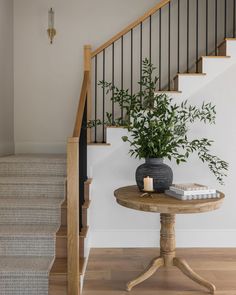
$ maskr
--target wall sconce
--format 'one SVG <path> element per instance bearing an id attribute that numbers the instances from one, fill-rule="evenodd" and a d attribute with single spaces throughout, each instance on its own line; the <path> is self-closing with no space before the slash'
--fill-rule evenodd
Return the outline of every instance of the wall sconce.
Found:
<path id="1" fill-rule="evenodd" d="M 47 30 L 48 36 L 50 40 L 50 44 L 54 43 L 53 42 L 53 40 L 56 34 L 56 29 L 54 27 L 54 19 L 55 13 L 53 9 L 51 7 L 50 10 L 48 12 L 48 28 Z"/>

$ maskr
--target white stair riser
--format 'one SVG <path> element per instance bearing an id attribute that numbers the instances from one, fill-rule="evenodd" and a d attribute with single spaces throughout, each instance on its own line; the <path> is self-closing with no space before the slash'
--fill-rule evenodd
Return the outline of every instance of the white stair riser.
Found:
<path id="1" fill-rule="evenodd" d="M 186 98 L 184 99 L 188 99 L 190 95 L 191 95 L 195 92 L 206 83 L 206 75 L 179 75 L 178 82 L 178 89 L 183 92 L 182 93 L 180 96 Z"/>
<path id="2" fill-rule="evenodd" d="M 202 63 L 202 71 L 207 74 L 206 77 L 207 81 L 206 81 L 207 83 L 229 68 L 232 64 L 232 60 L 230 56 L 230 58 L 210 58 L 204 57 Z"/>
<path id="3" fill-rule="evenodd" d="M 226 43 L 226 51 L 227 55 L 231 57 L 231 59 L 234 59 L 235 61 L 236 57 L 236 40 L 227 40 Z"/>
<path id="4" fill-rule="evenodd" d="M 182 93 L 178 95 L 180 96 L 178 97 L 183 97 L 187 99 L 214 79 L 225 71 L 236 62 L 230 58 L 204 58 L 203 56 L 202 65 L 202 72 L 207 75 L 180 75 L 179 77 L 178 90 L 182 91 Z"/>

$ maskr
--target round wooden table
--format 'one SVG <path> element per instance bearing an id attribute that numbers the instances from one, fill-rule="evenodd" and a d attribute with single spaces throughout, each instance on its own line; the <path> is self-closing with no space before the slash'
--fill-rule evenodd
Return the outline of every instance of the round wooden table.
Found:
<path id="1" fill-rule="evenodd" d="M 151 276 L 162 266 L 175 266 L 181 270 L 184 274 L 194 281 L 210 290 L 211 293 L 214 293 L 216 289 L 214 285 L 201 277 L 193 271 L 184 259 L 176 257 L 175 252 L 175 214 L 182 214 L 206 212 L 218 209 L 224 201 L 224 194 L 220 192 L 220 197 L 215 199 L 209 199 L 185 201 L 180 200 L 167 196 L 169 195 L 152 193 L 151 196 L 141 197 L 142 194 L 136 186 L 128 186 L 117 189 L 114 193 L 117 203 L 125 207 L 141 211 L 160 213 L 161 230 L 160 233 L 160 256 L 153 259 L 145 271 L 127 284 L 127 291 L 131 291 L 134 286 L 139 284 Z"/>

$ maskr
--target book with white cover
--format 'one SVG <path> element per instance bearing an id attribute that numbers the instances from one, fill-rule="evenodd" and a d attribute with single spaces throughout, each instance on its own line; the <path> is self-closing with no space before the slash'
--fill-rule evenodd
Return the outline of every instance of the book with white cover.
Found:
<path id="1" fill-rule="evenodd" d="M 178 199 L 181 200 L 192 200 L 209 199 L 220 198 L 220 193 L 216 192 L 217 193 L 203 194 L 186 195 L 179 194 L 171 190 L 167 190 L 166 189 L 165 194 Z"/>
<path id="2" fill-rule="evenodd" d="M 203 185 L 192 183 L 188 183 L 190 184 L 172 184 L 174 185 L 170 186 L 170 190 L 175 192 L 178 194 L 189 196 L 190 195 L 200 195 L 211 194 L 215 194 L 216 192 L 216 190 L 215 189 L 211 189 L 208 187 Z"/>
<path id="3" fill-rule="evenodd" d="M 208 187 L 207 186 L 195 183 L 185 183 L 183 184 L 173 184 L 174 187 L 182 190 L 199 190 L 208 189 Z"/>

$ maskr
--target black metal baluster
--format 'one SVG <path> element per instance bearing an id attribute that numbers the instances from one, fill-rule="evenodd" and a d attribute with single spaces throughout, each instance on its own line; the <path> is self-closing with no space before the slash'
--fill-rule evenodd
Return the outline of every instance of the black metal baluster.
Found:
<path id="1" fill-rule="evenodd" d="M 84 183 L 87 179 L 87 98 L 86 101 L 82 121 L 82 126 L 79 141 L 79 160 L 80 158 L 79 165 L 79 176 L 80 174 L 79 183 L 79 201 L 80 213 L 79 217 L 80 223 L 80 230 L 81 230 L 83 226 L 82 221 L 82 204 L 83 206 L 85 200 L 84 191 Z"/>
<path id="2" fill-rule="evenodd" d="M 206 57 L 208 54 L 208 11 L 209 7 L 208 4 L 209 6 L 208 0 L 206 0 Z"/>
<path id="3" fill-rule="evenodd" d="M 190 14 L 189 7 L 189 0 L 187 0 L 187 74 L 189 71 L 189 12 Z"/>
<path id="4" fill-rule="evenodd" d="M 177 44 L 178 42 L 177 47 L 177 73 L 180 73 L 180 0 L 178 0 L 178 29 Z"/>
<path id="5" fill-rule="evenodd" d="M 103 126 L 102 135 L 102 142 L 105 143 L 105 89 L 103 86 L 103 105 L 102 109 L 103 107 L 102 114 L 102 128 Z M 103 81 L 105 81 L 105 68 L 106 64 L 105 57 L 105 48 L 103 51 Z"/>
<path id="6" fill-rule="evenodd" d="M 133 29 L 131 29 L 131 95 L 133 95 Z"/>
<path id="7" fill-rule="evenodd" d="M 161 63 L 162 53 L 162 30 L 161 32 L 162 28 L 161 27 L 162 23 L 161 18 L 162 20 L 161 14 L 162 16 L 162 10 L 160 7 L 159 16 L 159 89 L 161 92 L 161 69 L 162 61 Z"/>
<path id="8" fill-rule="evenodd" d="M 95 128 L 94 132 L 95 144 L 97 141 L 97 54 L 95 57 L 95 110 L 94 108 L 95 114 Z"/>
<path id="9" fill-rule="evenodd" d="M 236 8 L 236 0 L 234 0 L 233 5 L 233 38 L 235 38 L 236 24 L 236 16 L 235 18 L 236 10 L 235 12 Z"/>
<path id="10" fill-rule="evenodd" d="M 124 88 L 124 44 L 123 35 L 121 38 L 121 89 L 123 92 Z M 123 102 L 122 100 L 121 111 L 121 119 L 123 123 L 124 112 L 123 114 Z"/>
<path id="11" fill-rule="evenodd" d="M 143 59 L 142 61 L 143 57 L 143 49 L 142 45 L 143 41 L 143 24 L 141 21 L 140 26 L 140 82 L 142 78 L 142 65 Z M 142 84 L 140 84 L 140 93 L 142 93 Z M 141 100 L 142 103 L 142 94 L 140 98 Z"/>
<path id="12" fill-rule="evenodd" d="M 150 14 L 149 21 L 149 60 L 151 64 L 152 61 L 152 17 Z"/>
<path id="13" fill-rule="evenodd" d="M 196 73 L 198 73 L 198 45 L 199 29 L 198 25 L 199 13 L 199 2 L 200 1 L 196 0 Z"/>
<path id="14" fill-rule="evenodd" d="M 218 33 L 218 5 L 217 0 L 215 0 L 215 55 L 217 55 L 217 49 L 218 37 L 217 39 Z"/>
<path id="15" fill-rule="evenodd" d="M 228 37 L 227 36 L 227 0 L 225 0 L 224 5 L 224 38 Z"/>
<path id="16" fill-rule="evenodd" d="M 168 88 L 169 92 L 171 88 L 170 71 L 170 61 L 171 45 L 171 6 L 169 1 L 168 6 Z"/>
<path id="17" fill-rule="evenodd" d="M 114 97 L 114 73 L 115 69 L 114 60 L 114 43 L 112 43 L 112 97 Z M 112 100 L 112 123 L 114 126 L 114 100 Z"/>

